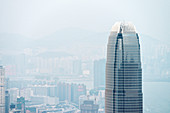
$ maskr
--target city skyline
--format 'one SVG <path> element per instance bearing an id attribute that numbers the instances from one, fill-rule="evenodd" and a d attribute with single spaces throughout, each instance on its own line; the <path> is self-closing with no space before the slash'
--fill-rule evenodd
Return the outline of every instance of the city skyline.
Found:
<path id="1" fill-rule="evenodd" d="M 170 109 L 170 59 L 170 39 L 169 10 L 170 0 L 138 0 L 140 1 L 132 0 L 102 0 L 49 0 L 1 0 L 0 3 L 0 86 L 0 113 L 47 113 L 51 112 L 56 113 L 79 113 L 84 112 L 89 113 L 93 112 L 100 113 L 128 112 L 159 113 L 169 113 Z"/>

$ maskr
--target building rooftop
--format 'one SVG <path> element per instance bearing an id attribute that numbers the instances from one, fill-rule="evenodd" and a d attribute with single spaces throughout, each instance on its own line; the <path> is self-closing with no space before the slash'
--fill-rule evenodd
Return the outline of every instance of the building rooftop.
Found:
<path id="1" fill-rule="evenodd" d="M 113 26 L 111 31 L 114 32 L 120 33 L 121 31 L 121 33 L 130 32 L 136 32 L 136 29 L 134 25 L 130 22 L 116 22 Z"/>

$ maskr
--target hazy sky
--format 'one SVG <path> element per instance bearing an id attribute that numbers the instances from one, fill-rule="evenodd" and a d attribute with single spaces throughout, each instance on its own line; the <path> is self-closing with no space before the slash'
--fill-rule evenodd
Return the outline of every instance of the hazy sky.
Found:
<path id="1" fill-rule="evenodd" d="M 20 34 L 26 36 L 30 38 L 38 38 L 49 35 L 54 32 L 61 29 L 70 28 L 78 28 L 100 32 L 109 32 L 113 24 L 117 21 L 130 21 L 135 24 L 136 28 L 139 33 L 146 34 L 158 39 L 163 39 L 166 41 L 170 41 L 170 31 L 169 33 L 170 27 L 170 0 L 110 0 L 0 0 L 0 33 L 11 33 Z"/>

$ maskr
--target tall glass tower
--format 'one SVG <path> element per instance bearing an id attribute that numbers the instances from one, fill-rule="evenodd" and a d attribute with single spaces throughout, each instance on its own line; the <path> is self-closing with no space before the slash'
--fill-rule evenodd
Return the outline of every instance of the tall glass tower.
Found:
<path id="1" fill-rule="evenodd" d="M 105 113 L 142 113 L 143 111 L 143 104 L 142 85 L 142 72 L 141 65 L 140 50 L 139 37 L 137 33 L 136 32 L 134 25 L 130 23 L 125 23 L 117 22 L 112 28 L 109 38 L 107 48 L 107 52 L 106 73 L 106 80 L 105 101 Z"/>

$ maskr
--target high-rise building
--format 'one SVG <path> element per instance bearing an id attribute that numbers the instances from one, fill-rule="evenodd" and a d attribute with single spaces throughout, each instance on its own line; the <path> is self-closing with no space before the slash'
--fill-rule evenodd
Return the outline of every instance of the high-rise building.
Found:
<path id="1" fill-rule="evenodd" d="M 135 29 L 134 25 L 130 23 L 124 23 L 118 22 L 112 28 L 108 42 L 107 48 L 107 52 L 106 73 L 106 79 L 105 100 L 105 112 L 108 113 L 142 113 L 143 111 L 143 105 L 142 84 L 142 71 L 141 66 L 140 49 L 139 38 L 138 34 Z"/>
<path id="2" fill-rule="evenodd" d="M 17 98 L 17 110 L 20 110 L 21 112 L 22 113 L 26 113 L 25 106 L 25 98 L 23 97 L 19 97 L 21 98 Z"/>
<path id="3" fill-rule="evenodd" d="M 57 85 L 57 96 L 59 99 L 59 101 L 63 101 L 67 100 L 67 95 L 71 95 L 71 91 L 70 93 L 67 93 L 67 86 L 68 84 L 67 83 L 63 83 L 59 82 Z"/>
<path id="4" fill-rule="evenodd" d="M 30 95 L 32 92 L 32 90 L 34 95 L 45 96 L 49 96 L 54 97 L 56 94 L 57 89 L 55 88 L 58 88 L 54 85 L 33 85 L 32 87 L 31 85 L 31 90 L 27 88 L 28 89 L 24 89 L 27 90 L 28 95 Z M 23 93 L 26 93 L 26 91 L 23 90 Z"/>
<path id="5" fill-rule="evenodd" d="M 71 84 L 71 102 L 75 103 L 75 104 L 79 105 L 79 97 L 82 95 L 86 95 L 86 86 L 83 84 Z"/>
<path id="6" fill-rule="evenodd" d="M 10 103 L 16 104 L 17 102 L 17 98 L 19 95 L 19 89 L 17 88 L 10 88 L 9 92 L 10 94 Z"/>
<path id="7" fill-rule="evenodd" d="M 94 63 L 94 88 L 97 89 L 104 89 L 105 85 L 105 68 L 106 60 L 105 59 L 101 59 L 99 60 L 95 60 Z"/>
<path id="8" fill-rule="evenodd" d="M 23 88 L 19 90 L 19 94 L 20 96 L 25 98 L 25 100 L 30 100 L 30 98 L 33 94 L 33 90 L 30 88 Z"/>
<path id="9" fill-rule="evenodd" d="M 5 113 L 5 68 L 4 70 L 3 66 L 0 66 L 0 113 Z"/>
<path id="10" fill-rule="evenodd" d="M 8 91 L 5 91 L 5 113 L 9 113 L 10 101 L 10 96 Z"/>
<path id="11" fill-rule="evenodd" d="M 83 74 L 82 73 L 82 64 L 81 60 L 74 60 L 72 66 L 73 64 L 72 68 L 73 66 L 72 73 L 72 74 L 79 75 Z"/>
<path id="12" fill-rule="evenodd" d="M 5 77 L 5 90 L 8 90 L 9 88 L 9 83 L 10 81 L 8 80 L 10 79 Z M 5 69 L 6 71 L 6 68 Z M 5 71 L 5 73 L 6 73 L 6 72 Z"/>
<path id="13" fill-rule="evenodd" d="M 81 104 L 80 109 L 81 109 L 81 113 L 98 113 L 99 105 L 95 104 L 94 101 L 90 100 L 86 100 L 82 103 L 84 104 Z"/>
<path id="14" fill-rule="evenodd" d="M 45 104 L 52 105 L 57 105 L 59 102 L 59 98 L 57 97 L 41 96 L 37 95 L 38 96 L 31 96 L 30 101 L 30 103 L 33 105 L 37 105 L 44 104 L 47 105 Z M 27 103 L 28 103 L 28 102 L 27 101 Z"/>
<path id="15" fill-rule="evenodd" d="M 79 103 L 79 96 L 84 95 L 86 95 L 86 86 L 83 84 L 73 84 L 73 83 L 71 84 L 67 83 L 63 83 L 59 82 L 57 85 L 57 97 L 58 97 L 60 101 L 64 101 L 66 100 L 70 102 L 74 103 L 78 105 Z"/>

